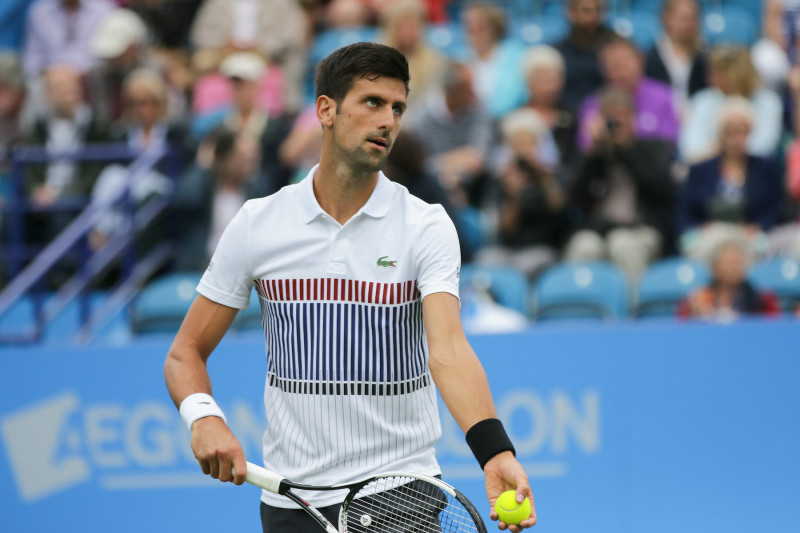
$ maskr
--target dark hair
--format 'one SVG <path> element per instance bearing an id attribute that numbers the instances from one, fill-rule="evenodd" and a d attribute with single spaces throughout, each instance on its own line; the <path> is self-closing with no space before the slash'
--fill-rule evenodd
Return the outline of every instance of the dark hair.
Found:
<path id="1" fill-rule="evenodd" d="M 620 35 L 613 35 L 609 40 L 604 43 L 601 49 L 601 53 L 613 47 L 618 46 L 622 46 L 626 47 L 630 50 L 636 55 L 641 56 L 642 52 L 633 40 L 627 38 Z"/>
<path id="2" fill-rule="evenodd" d="M 238 136 L 236 133 L 226 128 L 219 128 L 215 133 L 214 163 L 218 163 L 231 156 L 234 152 Z"/>
<path id="3" fill-rule="evenodd" d="M 360 42 L 336 50 L 320 62 L 317 67 L 315 81 L 317 99 L 320 95 L 325 95 L 340 103 L 353 86 L 357 78 L 366 78 L 375 79 L 383 77 L 401 80 L 408 94 L 409 72 L 407 60 L 399 51 L 389 46 L 366 42 Z"/>

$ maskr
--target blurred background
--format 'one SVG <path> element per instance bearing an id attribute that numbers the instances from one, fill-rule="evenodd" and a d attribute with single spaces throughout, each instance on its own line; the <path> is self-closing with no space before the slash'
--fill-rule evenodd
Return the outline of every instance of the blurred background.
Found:
<path id="1" fill-rule="evenodd" d="M 0 5 L 0 362 L 0 486 L 2 531 L 166 530 L 181 531 L 259 530 L 254 491 L 214 485 L 198 474 L 187 446 L 188 437 L 164 390 L 160 366 L 222 231 L 243 203 L 301 180 L 318 160 L 322 132 L 314 114 L 314 68 L 334 49 L 362 40 L 391 44 L 407 56 L 412 77 L 409 107 L 385 173 L 425 201 L 442 204 L 455 222 L 462 246 L 462 319 L 490 378 L 500 411 L 534 480 L 541 525 L 545 531 L 800 531 L 800 435 L 797 346 L 800 321 L 800 3 L 790 0 L 244 0 L 1 0 Z M 264 373 L 260 310 L 255 292 L 215 356 L 215 393 L 255 458 L 265 422 L 258 399 Z M 482 502 L 481 473 L 443 409 L 445 435 L 438 450 L 445 476 Z"/>

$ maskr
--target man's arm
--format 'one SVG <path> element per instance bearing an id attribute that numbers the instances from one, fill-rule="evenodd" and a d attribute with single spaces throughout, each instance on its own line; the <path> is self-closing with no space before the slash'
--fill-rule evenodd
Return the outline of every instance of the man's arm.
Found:
<path id="1" fill-rule="evenodd" d="M 238 310 L 214 302 L 200 294 L 192 304 L 168 353 L 164 368 L 165 381 L 171 397 L 177 408 L 191 394 L 199 393 L 212 394 L 211 383 L 206 364 L 207 360 L 230 326 Z M 204 473 L 222 481 L 232 481 L 236 484 L 243 484 L 246 473 L 246 463 L 241 445 L 221 418 L 213 415 L 196 420 L 191 426 L 191 444 L 193 452 Z M 231 467 L 235 467 L 236 475 L 232 475 Z"/>
<path id="2" fill-rule="evenodd" d="M 461 326 L 458 301 L 455 296 L 444 292 L 430 294 L 423 299 L 423 317 L 430 353 L 429 367 L 433 378 L 451 414 L 465 433 L 477 423 L 487 419 L 497 418 L 488 382 L 480 362 L 466 339 Z M 504 490 L 516 490 L 519 501 L 526 495 L 531 501 L 531 516 L 519 526 L 500 523 L 499 528 L 518 532 L 537 523 L 532 493 L 527 476 L 522 467 L 510 451 L 504 451 L 491 458 L 484 466 L 487 495 L 492 508 L 491 516 L 494 521 L 497 517 L 493 503 Z"/>

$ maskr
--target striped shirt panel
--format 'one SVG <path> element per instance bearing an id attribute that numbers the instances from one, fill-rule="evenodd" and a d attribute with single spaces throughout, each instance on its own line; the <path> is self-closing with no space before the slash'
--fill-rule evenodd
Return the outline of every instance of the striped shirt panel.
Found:
<path id="1" fill-rule="evenodd" d="M 424 334 L 420 296 L 414 281 L 391 283 L 369 282 L 335 278 L 254 280 L 261 306 L 268 364 L 265 402 L 269 424 L 265 438 L 265 459 L 270 467 L 300 482 L 312 474 L 318 483 L 321 474 L 335 482 L 373 473 L 378 466 L 394 464 L 429 451 L 441 434 L 434 386 L 428 368 L 428 352 Z M 264 500 L 270 502 L 273 498 L 265 493 Z"/>

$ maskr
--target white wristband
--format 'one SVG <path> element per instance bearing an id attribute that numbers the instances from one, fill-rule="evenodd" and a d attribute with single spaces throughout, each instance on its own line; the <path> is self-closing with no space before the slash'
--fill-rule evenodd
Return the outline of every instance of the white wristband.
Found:
<path id="1" fill-rule="evenodd" d="M 203 393 L 195 393 L 188 396 L 182 401 L 179 409 L 180 415 L 191 432 L 193 422 L 199 419 L 210 416 L 217 416 L 227 423 L 225 415 L 210 395 Z"/>

